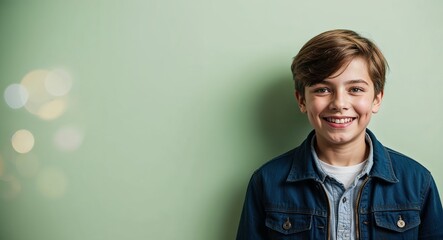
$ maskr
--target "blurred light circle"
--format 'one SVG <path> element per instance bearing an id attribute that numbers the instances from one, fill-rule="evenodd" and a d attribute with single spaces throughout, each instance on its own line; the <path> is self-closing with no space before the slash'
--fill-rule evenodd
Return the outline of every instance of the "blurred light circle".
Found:
<path id="1" fill-rule="evenodd" d="M 60 150 L 65 151 L 71 151 L 75 150 L 79 148 L 83 141 L 83 135 L 81 131 L 76 128 L 72 127 L 64 127 L 62 128 L 61 128 L 55 133 L 54 138 L 54 143 Z"/>
<path id="2" fill-rule="evenodd" d="M 46 76 L 45 81 L 45 87 L 49 94 L 53 95 L 54 96 L 63 96 L 67 94 L 71 89 L 72 85 L 72 80 L 69 74 L 64 70 L 60 69 L 57 69 L 52 71 Z"/>
<path id="3" fill-rule="evenodd" d="M 54 167 L 47 167 L 42 169 L 37 177 L 37 188 L 41 194 L 47 198 L 51 199 L 55 199 L 60 198 L 65 195 L 67 185 L 67 181 L 66 177 L 64 173 L 61 169 Z"/>
<path id="4" fill-rule="evenodd" d="M 29 98 L 25 106 L 28 111 L 34 114 L 37 114 L 42 105 L 52 100 L 54 97 L 48 93 L 45 87 L 45 80 L 47 76 L 48 76 L 50 72 L 46 70 L 34 70 L 29 73 L 22 79 L 21 83 L 27 90 L 29 94 Z"/>
<path id="5" fill-rule="evenodd" d="M 25 87 L 24 87 L 20 84 L 11 84 L 5 89 L 4 96 L 5 100 L 9 107 L 16 109 L 23 107 L 26 103 L 28 99 L 29 95 Z"/>
<path id="6" fill-rule="evenodd" d="M 41 105 L 36 115 L 45 120 L 51 120 L 55 119 L 59 117 L 65 112 L 67 104 L 65 99 L 56 99 Z"/>
<path id="7" fill-rule="evenodd" d="M 0 197 L 4 199 L 10 200 L 16 198 L 20 192 L 22 188 L 20 183 L 18 179 L 15 176 L 11 175 L 3 175 L 5 176 L 0 176 Z"/>
<path id="8" fill-rule="evenodd" d="M 65 81 L 59 79 L 71 79 L 67 77 L 59 77 L 66 75 L 60 71 L 53 72 L 46 70 L 34 70 L 29 73 L 22 79 L 21 83 L 27 90 L 29 95 L 28 100 L 25 105 L 25 108 L 31 113 L 45 120 L 53 120 L 61 116 L 65 111 L 67 106 L 66 99 L 55 96 L 52 94 L 61 95 L 65 94 L 70 88 L 70 84 L 63 82 L 70 82 L 70 80 Z M 48 91 L 48 87 L 51 92 Z"/>
<path id="9" fill-rule="evenodd" d="M 34 145 L 34 137 L 32 133 L 25 129 L 21 129 L 14 133 L 14 134 L 11 139 L 12 145 L 15 151 L 19 153 L 27 153 L 32 150 L 32 149 Z"/>

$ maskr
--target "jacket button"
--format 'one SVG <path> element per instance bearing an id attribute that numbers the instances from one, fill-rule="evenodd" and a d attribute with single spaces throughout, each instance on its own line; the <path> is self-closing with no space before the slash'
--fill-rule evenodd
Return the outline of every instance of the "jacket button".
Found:
<path id="1" fill-rule="evenodd" d="M 287 219 L 283 225 L 284 226 L 282 226 L 284 230 L 288 230 L 291 229 L 292 225 L 288 217 Z"/>
<path id="2" fill-rule="evenodd" d="M 400 215 L 398 222 L 397 220 L 397 226 L 400 228 L 404 228 L 406 224 Z"/>

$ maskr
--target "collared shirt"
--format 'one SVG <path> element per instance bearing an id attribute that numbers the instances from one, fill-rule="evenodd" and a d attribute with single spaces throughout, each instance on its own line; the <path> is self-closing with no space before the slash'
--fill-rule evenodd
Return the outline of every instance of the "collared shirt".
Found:
<path id="1" fill-rule="evenodd" d="M 371 170 L 373 163 L 373 150 L 372 141 L 368 134 L 366 134 L 366 141 L 369 146 L 369 154 L 366 160 L 365 159 L 366 164 L 347 190 L 341 182 L 336 180 L 333 176 L 326 173 L 322 167 L 314 146 L 315 142 L 315 137 L 312 138 L 311 145 L 311 151 L 315 161 L 315 165 L 319 171 L 323 186 L 328 196 L 329 203 L 331 207 L 330 212 L 330 218 L 331 240 L 351 240 L 355 239 L 356 233 L 355 213 L 354 210 L 356 206 L 358 191 L 363 183 L 365 177 Z"/>

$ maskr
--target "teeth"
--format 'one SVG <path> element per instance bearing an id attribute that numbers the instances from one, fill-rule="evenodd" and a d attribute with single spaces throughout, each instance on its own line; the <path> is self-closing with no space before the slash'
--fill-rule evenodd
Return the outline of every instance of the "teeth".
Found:
<path id="1" fill-rule="evenodd" d="M 331 117 L 327 118 L 327 121 L 338 124 L 342 124 L 350 122 L 354 119 L 350 118 L 344 118 L 340 119 L 330 118 Z"/>

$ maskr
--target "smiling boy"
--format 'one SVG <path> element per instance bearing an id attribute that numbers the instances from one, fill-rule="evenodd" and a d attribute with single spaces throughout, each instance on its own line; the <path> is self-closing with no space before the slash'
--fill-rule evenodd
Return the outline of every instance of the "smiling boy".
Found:
<path id="1" fill-rule="evenodd" d="M 270 161 L 254 172 L 249 184 L 237 235 L 237 240 L 296 239 L 443 239 L 442 206 L 436 185 L 429 171 L 412 159 L 382 145 L 367 127 L 373 114 L 378 112 L 382 101 L 387 63 L 381 52 L 373 42 L 350 30 L 333 30 L 319 34 L 305 44 L 294 59 L 291 67 L 294 79 L 296 99 L 301 112 L 305 113 L 314 129 L 300 146 Z"/>

